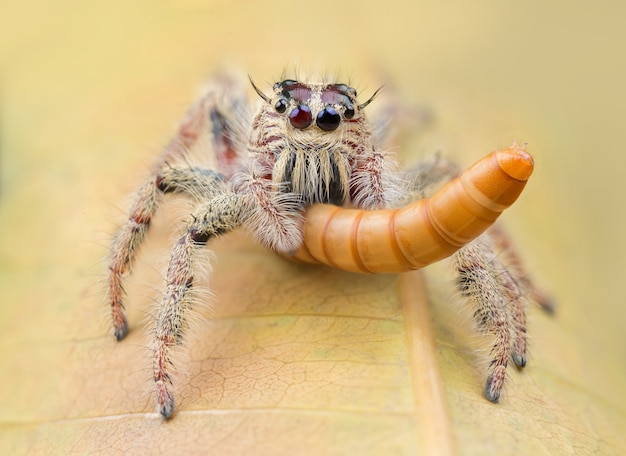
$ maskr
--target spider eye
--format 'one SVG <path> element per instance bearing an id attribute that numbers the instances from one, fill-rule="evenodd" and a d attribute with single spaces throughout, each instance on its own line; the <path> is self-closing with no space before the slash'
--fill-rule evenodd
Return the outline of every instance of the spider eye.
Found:
<path id="1" fill-rule="evenodd" d="M 347 119 L 351 119 L 353 118 L 355 113 L 354 109 L 352 105 L 348 104 L 349 105 L 346 105 L 344 112 L 344 117 Z"/>
<path id="2" fill-rule="evenodd" d="M 286 100 L 282 98 L 276 102 L 274 107 L 275 107 L 276 112 L 280 113 L 284 113 L 286 111 L 288 104 L 287 100 Z"/>
<path id="3" fill-rule="evenodd" d="M 305 129 L 311 124 L 312 120 L 312 116 L 310 108 L 304 104 L 300 104 L 291 111 L 289 116 L 292 126 L 299 129 Z"/>
<path id="4" fill-rule="evenodd" d="M 326 106 L 322 111 L 321 110 L 317 116 L 316 122 L 319 128 L 325 131 L 331 131 L 336 129 L 339 125 L 341 120 L 340 116 L 334 108 L 330 106 Z"/>

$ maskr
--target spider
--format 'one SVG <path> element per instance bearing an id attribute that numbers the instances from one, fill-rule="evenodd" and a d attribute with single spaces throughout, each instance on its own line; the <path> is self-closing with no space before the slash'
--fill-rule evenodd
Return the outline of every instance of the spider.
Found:
<path id="1" fill-rule="evenodd" d="M 497 402 L 502 391 L 509 359 L 521 369 L 526 363 L 526 331 L 525 298 L 530 298 L 549 310 L 551 301 L 532 283 L 505 233 L 495 226 L 474 241 L 518 195 L 532 169 L 532 159 L 523 148 L 512 147 L 511 156 L 521 164 L 522 170 L 508 172 L 494 195 L 476 195 L 487 172 L 496 176 L 511 158 L 502 151 L 488 162 L 495 172 L 474 166 L 475 184 L 452 163 L 441 158 L 419 164 L 407 173 L 397 173 L 395 160 L 379 146 L 379 136 L 364 112 L 379 92 L 360 104 L 355 89 L 343 83 L 311 83 L 288 79 L 275 83 L 269 96 L 250 81 L 260 100 L 257 113 L 249 116 L 244 88 L 234 78 L 217 77 L 204 96 L 190 109 L 150 175 L 137 192 L 128 217 L 111 244 L 109 261 L 107 291 L 116 339 L 123 339 L 128 329 L 123 302 L 123 277 L 128 274 L 164 193 L 176 193 L 190 196 L 198 202 L 173 250 L 165 278 L 165 288 L 157 314 L 153 340 L 153 371 L 158 411 L 167 420 L 174 412 L 170 354 L 172 347 L 181 343 L 192 302 L 195 252 L 216 236 L 244 225 L 259 242 L 280 253 L 313 262 L 322 261 L 339 268 L 373 273 L 415 269 L 453 253 L 458 289 L 473 307 L 477 329 L 495 338 L 484 393 L 488 401 Z M 326 216 L 306 215 L 305 210 L 328 207 L 316 203 L 333 204 L 333 219 L 342 219 L 346 206 L 357 208 L 358 231 L 371 219 L 388 234 L 387 222 L 407 240 L 377 241 L 381 236 L 370 230 L 375 239 L 364 247 L 351 238 L 357 228 L 334 228 L 341 237 L 320 249 L 326 253 L 315 256 L 317 237 L 309 240 L 306 232 L 324 226 L 323 237 L 328 235 Z M 198 149 L 212 163 L 205 167 L 191 165 L 187 158 Z M 425 251 L 426 259 L 399 258 L 397 250 Z M 430 188 L 441 182 L 452 181 L 430 199 L 424 199 Z M 345 252 L 360 250 L 374 256 L 373 262 Z M 403 219 L 415 219 L 420 227 L 404 229 Z M 385 250 L 397 253 L 377 266 Z M 412 200 L 411 211 L 397 212 Z M 431 233 L 423 243 L 420 233 Z M 341 252 L 332 258 L 326 258 L 330 252 Z"/>

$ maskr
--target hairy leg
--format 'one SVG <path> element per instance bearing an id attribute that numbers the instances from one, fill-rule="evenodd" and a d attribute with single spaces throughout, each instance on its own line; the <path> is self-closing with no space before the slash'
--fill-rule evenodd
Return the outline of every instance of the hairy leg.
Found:
<path id="1" fill-rule="evenodd" d="M 493 242 L 489 235 L 483 235 L 475 241 L 457 252 L 454 256 L 454 266 L 458 275 L 458 287 L 474 308 L 474 317 L 477 328 L 482 332 L 490 334 L 495 338 L 490 355 L 491 359 L 484 391 L 486 398 L 493 402 L 498 402 L 505 380 L 507 363 L 510 357 L 520 367 L 525 366 L 526 334 L 526 324 L 524 304 L 521 292 L 517 284 L 493 250 Z"/>
<path id="2" fill-rule="evenodd" d="M 457 177 L 462 172 L 457 164 L 436 153 L 433 157 L 419 162 L 405 171 L 397 173 L 388 170 L 389 166 L 380 161 L 379 165 L 382 169 L 381 176 L 371 176 L 362 181 L 362 185 L 366 185 L 369 179 L 379 180 L 385 183 L 383 191 L 387 193 L 382 197 L 376 197 L 377 204 L 383 201 L 386 207 L 401 207 L 411 203 L 416 200 L 429 197 L 445 183 Z"/>
<path id="3" fill-rule="evenodd" d="M 201 205 L 193 215 L 185 233 L 180 237 L 173 250 L 166 276 L 166 289 L 158 313 L 154 336 L 153 368 L 159 412 L 165 418 L 169 418 L 174 411 L 174 399 L 170 390 L 172 382 L 169 372 L 172 364 L 170 357 L 171 347 L 181 343 L 186 325 L 186 317 L 192 301 L 191 293 L 194 276 L 194 253 L 205 245 L 214 236 L 230 231 L 239 226 L 245 221 L 245 212 L 243 198 L 232 193 L 220 195 Z"/>
<path id="4" fill-rule="evenodd" d="M 509 269 L 530 301 L 537 303 L 543 310 L 551 314 L 555 312 L 555 304 L 553 298 L 534 283 L 519 254 L 509 236 L 500 226 L 496 224 L 489 231 L 497 250 L 501 252 L 502 259 L 507 265 Z"/>
<path id="5" fill-rule="evenodd" d="M 110 248 L 107 287 L 107 300 L 110 304 L 115 337 L 119 340 L 124 338 L 128 330 L 127 320 L 124 313 L 124 306 L 123 302 L 124 292 L 122 281 L 123 276 L 130 268 L 140 246 L 144 239 L 157 206 L 158 190 L 153 179 L 144 183 L 138 192 L 131 208 L 129 218 L 115 236 Z"/>
<path id="6" fill-rule="evenodd" d="M 127 221 L 118 232 L 113 241 L 109 261 L 107 294 L 111 309 L 115 336 L 119 341 L 127 334 L 128 325 L 124 312 L 123 299 L 124 295 L 123 284 L 123 275 L 128 272 L 147 233 L 149 226 L 158 206 L 160 193 L 175 192 L 187 194 L 197 198 L 210 198 L 224 191 L 223 179 L 221 175 L 213 171 L 200 168 L 178 168 L 165 166 L 161 173 L 145 182 L 138 193 L 131 208 L 129 217 Z"/>
<path id="7" fill-rule="evenodd" d="M 404 179 L 406 181 L 409 194 L 413 199 L 429 197 L 441 185 L 457 177 L 461 174 L 461 170 L 457 163 L 443 157 L 439 154 L 435 154 L 434 156 L 426 160 L 424 160 L 409 168 Z"/>
<path id="8" fill-rule="evenodd" d="M 222 77 L 217 79 L 207 92 L 187 113 L 180 125 L 177 133 L 153 168 L 151 175 L 144 183 L 137 192 L 126 222 L 116 234 L 110 248 L 107 291 L 107 299 L 111 307 L 115 336 L 119 341 L 127 334 L 127 322 L 124 313 L 124 304 L 123 276 L 130 270 L 140 246 L 144 240 L 151 221 L 158 208 L 160 192 L 174 192 L 185 193 L 197 198 L 213 197 L 214 191 L 214 178 L 209 171 L 190 167 L 173 165 L 185 161 L 189 155 L 195 153 L 197 148 L 206 148 L 199 151 L 212 156 L 213 165 L 228 175 L 234 173 L 239 165 L 239 155 L 236 149 L 236 136 L 233 131 L 237 113 L 242 110 L 244 95 L 243 90 L 230 78 Z"/>

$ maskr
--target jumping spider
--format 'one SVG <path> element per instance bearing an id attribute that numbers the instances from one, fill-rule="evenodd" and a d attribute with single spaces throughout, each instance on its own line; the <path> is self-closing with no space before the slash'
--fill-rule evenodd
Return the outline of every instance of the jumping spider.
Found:
<path id="1" fill-rule="evenodd" d="M 127 220 L 115 237 L 111 247 L 107 289 L 116 339 L 123 339 L 128 329 L 123 303 L 123 276 L 128 272 L 144 239 L 163 193 L 187 194 L 197 200 L 197 207 L 187 222 L 185 231 L 174 246 L 166 276 L 166 286 L 156 319 L 153 350 L 153 369 L 159 412 L 165 418 L 170 417 L 174 409 L 170 375 L 170 349 L 182 341 L 191 299 L 194 271 L 194 253 L 215 236 L 242 226 L 247 227 L 258 241 L 273 250 L 287 255 L 294 254 L 303 244 L 304 209 L 319 202 L 371 210 L 402 206 L 409 199 L 422 199 L 424 189 L 441 181 L 448 181 L 459 174 L 455 165 L 442 159 L 419 165 L 411 171 L 412 179 L 395 171 L 395 163 L 391 156 L 379 148 L 377 136 L 364 111 L 378 93 L 359 104 L 356 89 L 340 83 L 307 83 L 289 79 L 275 83 L 270 96 L 251 84 L 261 100 L 257 113 L 251 118 L 247 115 L 244 90 L 232 78 L 217 78 L 209 91 L 190 110 L 150 176 L 138 191 Z M 484 392 L 487 399 L 497 403 L 502 390 L 509 358 L 520 368 L 526 365 L 526 334 L 525 297 L 533 299 L 548 309 L 549 301 L 530 281 L 505 234 L 495 227 L 453 255 L 459 290 L 473 306 L 477 327 L 495 338 Z M 209 167 L 192 166 L 185 161 L 191 152 L 199 149 L 213 160 Z"/>

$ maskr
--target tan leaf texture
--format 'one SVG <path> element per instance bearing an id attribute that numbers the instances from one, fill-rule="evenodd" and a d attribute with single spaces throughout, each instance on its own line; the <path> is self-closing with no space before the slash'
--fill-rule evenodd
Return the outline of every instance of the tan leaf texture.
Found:
<path id="1" fill-rule="evenodd" d="M 626 222 L 623 207 L 621 135 L 626 95 L 623 85 L 626 67 L 621 56 L 623 4 L 596 10 L 590 5 L 508 5 L 494 1 L 480 3 L 320 2 L 302 14 L 291 3 L 265 0 L 255 2 L 64 2 L 15 5 L 0 14 L 0 231 L 0 455 L 216 454 L 221 455 L 486 455 L 626 455 L 626 351 L 623 270 Z M 472 332 L 471 315 L 456 295 L 445 263 L 403 276 L 354 274 L 289 262 L 258 246 L 242 231 L 224 236 L 210 244 L 212 271 L 198 283 L 203 290 L 185 344 L 175 353 L 177 413 L 166 423 L 156 413 L 151 383 L 150 330 L 169 251 L 190 203 L 171 198 L 156 219 L 126 288 L 130 333 L 120 344 L 112 336 L 102 285 L 108 241 L 127 210 L 128 196 L 140 182 L 208 74 L 231 63 L 267 86 L 292 64 L 301 74 L 311 69 L 344 75 L 364 94 L 372 93 L 382 79 L 408 109 L 426 99 L 435 107 L 435 130 L 410 141 L 397 153 L 410 161 L 440 148 L 466 164 L 515 139 L 528 141 L 538 167 L 520 201 L 503 218 L 539 281 L 558 299 L 555 317 L 529 306 L 530 360 L 525 370 L 511 369 L 500 404 L 494 405 L 483 398 L 485 340 Z"/>

